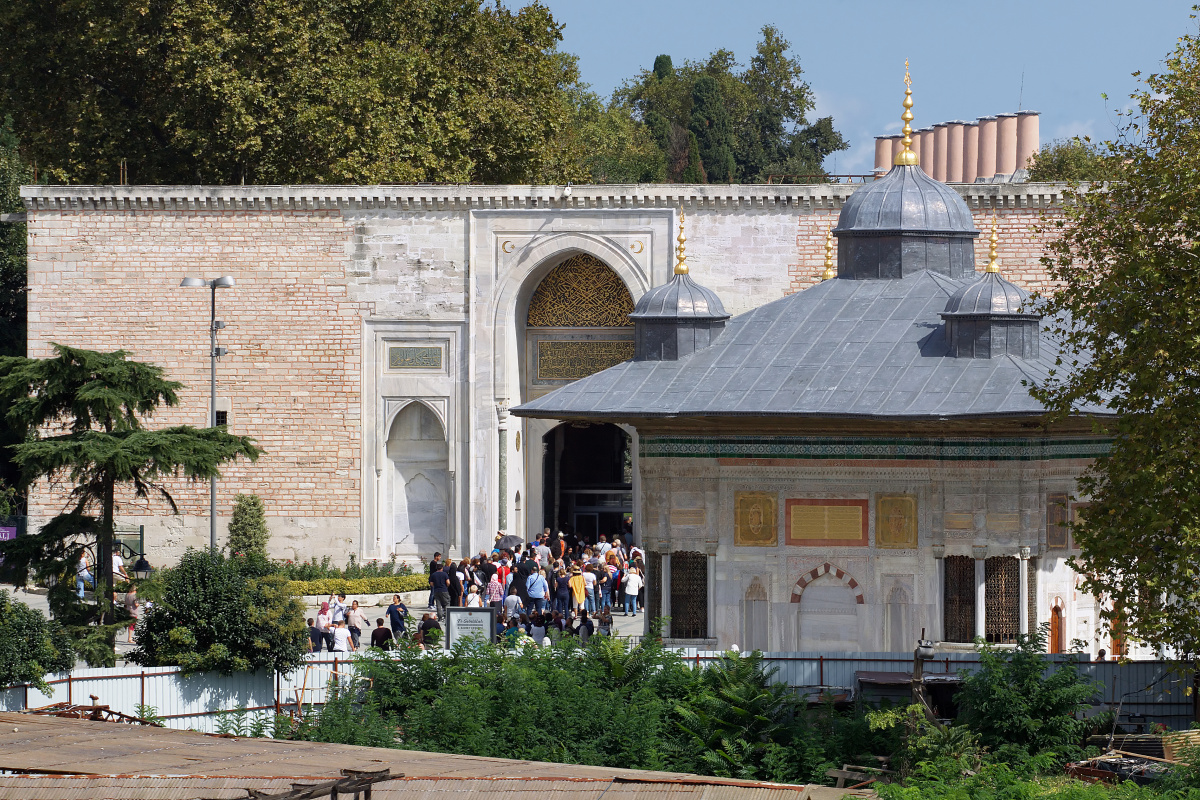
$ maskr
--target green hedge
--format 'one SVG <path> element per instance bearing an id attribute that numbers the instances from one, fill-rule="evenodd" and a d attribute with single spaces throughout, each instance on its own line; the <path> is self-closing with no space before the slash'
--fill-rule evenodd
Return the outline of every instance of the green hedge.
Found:
<path id="1" fill-rule="evenodd" d="M 366 594 L 398 593 L 428 589 L 428 576 L 424 573 L 397 577 L 378 577 L 353 579 L 331 578 L 308 581 L 289 581 L 288 586 L 291 591 L 300 596 L 311 595 L 329 595 L 344 591 L 347 595 Z"/>

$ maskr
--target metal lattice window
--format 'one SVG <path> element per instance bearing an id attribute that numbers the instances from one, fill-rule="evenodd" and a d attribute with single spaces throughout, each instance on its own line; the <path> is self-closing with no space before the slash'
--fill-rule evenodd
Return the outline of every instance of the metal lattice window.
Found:
<path id="1" fill-rule="evenodd" d="M 647 553 L 645 582 L 646 586 L 645 591 L 646 615 L 651 623 L 661 617 L 662 569 L 662 557 L 661 553 L 651 551 Z"/>
<path id="2" fill-rule="evenodd" d="M 1027 627 L 1026 634 L 1031 635 L 1035 633 L 1038 627 L 1037 610 L 1037 559 L 1029 558 L 1027 564 L 1027 570 L 1028 590 L 1027 594 L 1028 612 Z"/>
<path id="3" fill-rule="evenodd" d="M 671 607 L 671 619 L 670 628 L 672 638 L 685 639 L 708 638 L 708 558 L 706 554 L 697 552 L 673 552 L 671 556 L 671 585 L 670 589 Z"/>
<path id="4" fill-rule="evenodd" d="M 975 560 L 967 556 L 947 556 L 944 560 L 945 579 L 943 604 L 944 610 L 944 640 L 952 642 L 970 642 L 974 640 L 975 622 Z"/>
<path id="5" fill-rule="evenodd" d="M 1015 643 L 1019 629 L 1019 566 L 1018 559 L 1013 557 L 992 557 L 985 560 L 985 638 L 990 643 Z"/>

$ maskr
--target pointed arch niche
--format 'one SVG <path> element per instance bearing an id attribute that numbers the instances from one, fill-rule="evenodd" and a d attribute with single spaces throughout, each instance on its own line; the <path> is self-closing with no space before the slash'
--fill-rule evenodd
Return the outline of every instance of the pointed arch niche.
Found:
<path id="1" fill-rule="evenodd" d="M 386 458 L 391 470 L 390 481 L 390 552 L 430 554 L 439 550 L 445 552 L 450 538 L 450 501 L 451 497 L 449 447 L 444 428 L 436 413 L 423 402 L 413 401 L 404 406 L 391 421 L 386 442 Z"/>

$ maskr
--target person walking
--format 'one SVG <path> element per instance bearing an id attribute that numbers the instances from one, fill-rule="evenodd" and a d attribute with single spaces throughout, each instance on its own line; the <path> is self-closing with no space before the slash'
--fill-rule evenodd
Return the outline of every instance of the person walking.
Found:
<path id="1" fill-rule="evenodd" d="M 451 602 L 451 584 L 449 571 L 446 566 L 433 572 L 430 577 L 430 585 L 433 590 L 437 618 L 439 622 L 445 619 L 446 611 Z"/>
<path id="2" fill-rule="evenodd" d="M 329 603 L 324 601 L 316 618 L 316 627 L 322 636 L 326 649 L 332 650 L 333 642 L 333 636 L 331 630 L 331 625 L 332 621 Z"/>
<path id="3" fill-rule="evenodd" d="M 529 574 L 525 584 L 526 592 L 530 602 L 531 610 L 538 612 L 544 612 L 546 608 L 546 599 L 549 593 L 549 588 L 547 583 L 540 571 L 534 571 Z"/>
<path id="4" fill-rule="evenodd" d="M 495 608 L 499 608 L 502 604 L 505 591 L 498 572 L 493 572 L 486 587 L 486 598 L 488 605 Z"/>
<path id="5" fill-rule="evenodd" d="M 347 627 L 351 635 L 355 651 L 359 648 L 363 628 L 369 628 L 369 624 L 366 617 L 359 608 L 359 602 L 355 600 L 347 611 L 346 616 Z"/>
<path id="6" fill-rule="evenodd" d="M 431 579 L 434 572 L 442 568 L 441 560 L 443 555 L 439 552 L 435 552 L 433 559 L 428 563 L 428 573 Z M 431 582 L 428 603 L 428 610 L 435 610 L 435 593 Z"/>
<path id="7" fill-rule="evenodd" d="M 309 642 L 308 651 L 311 653 L 321 653 L 324 640 L 324 635 L 316 626 L 313 618 L 308 618 L 307 621 L 309 637 Z"/>
<path id="8" fill-rule="evenodd" d="M 377 618 L 377 626 L 371 633 L 371 646 L 384 650 L 388 650 L 392 649 L 394 637 L 392 631 L 384 626 L 384 618 Z"/>
<path id="9" fill-rule="evenodd" d="M 585 586 L 585 594 L 586 610 L 589 614 L 598 611 L 597 594 L 597 576 L 593 567 L 590 564 L 583 569 L 583 578 Z"/>
<path id="10" fill-rule="evenodd" d="M 471 585 L 468 590 L 467 598 L 465 604 L 466 608 L 482 608 L 484 605 L 483 600 L 476 586 Z"/>
<path id="11" fill-rule="evenodd" d="M 399 594 L 394 594 L 392 603 L 389 606 L 386 611 L 393 637 L 398 640 L 401 636 L 406 635 L 406 620 L 409 616 L 409 612 L 405 604 L 403 603 Z"/>
<path id="12" fill-rule="evenodd" d="M 636 567 L 631 567 L 626 570 L 624 579 L 625 601 L 625 610 L 624 615 L 628 616 L 632 610 L 632 617 L 637 617 L 638 603 L 638 595 L 643 583 L 641 575 Z"/>
<path id="13" fill-rule="evenodd" d="M 567 613 L 570 601 L 570 577 L 564 567 L 559 567 L 556 572 L 555 581 L 554 610 L 555 611 L 565 615 Z"/>
<path id="14" fill-rule="evenodd" d="M 79 552 L 79 558 L 76 570 L 77 571 L 76 582 L 77 592 L 79 599 L 83 600 L 85 592 L 85 585 L 90 585 L 94 590 L 95 586 L 95 580 L 90 568 L 90 564 L 87 551 L 86 549 L 81 548 Z"/>
<path id="15" fill-rule="evenodd" d="M 579 566 L 575 564 L 572 568 L 568 584 L 570 589 L 571 597 L 570 611 L 579 611 L 585 609 L 586 591 L 586 583 Z"/>
<path id="16" fill-rule="evenodd" d="M 333 644 L 330 650 L 335 653 L 348 653 L 352 652 L 353 640 L 344 619 L 334 625 L 332 630 L 333 638 Z"/>

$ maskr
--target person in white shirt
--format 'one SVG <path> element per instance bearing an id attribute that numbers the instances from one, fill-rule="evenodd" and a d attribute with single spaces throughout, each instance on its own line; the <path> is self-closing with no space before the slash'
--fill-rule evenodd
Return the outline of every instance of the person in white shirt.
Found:
<path id="1" fill-rule="evenodd" d="M 590 568 L 583 570 L 583 576 L 585 587 L 585 609 L 587 613 L 593 613 L 597 611 L 596 586 L 597 584 L 595 572 Z"/>
<path id="2" fill-rule="evenodd" d="M 520 598 L 515 591 L 511 591 L 504 600 L 504 619 L 507 620 L 518 616 L 524 609 Z"/>
<path id="3" fill-rule="evenodd" d="M 464 605 L 468 608 L 483 608 L 483 603 L 482 598 L 479 594 L 478 587 L 473 585 L 469 587 L 467 599 Z"/>
<path id="4" fill-rule="evenodd" d="M 345 602 L 346 596 L 343 592 L 336 595 L 330 594 L 329 603 L 332 622 L 335 624 L 344 620 L 347 609 Z"/>
<path id="5" fill-rule="evenodd" d="M 325 643 L 326 649 L 332 649 L 333 638 L 331 630 L 332 618 L 330 610 L 329 603 L 325 601 L 322 605 L 320 610 L 316 617 L 316 622 L 315 627 L 322 637 Z"/>
<path id="6" fill-rule="evenodd" d="M 643 579 L 636 567 L 630 567 L 627 571 L 623 581 L 625 592 L 625 610 L 623 615 L 628 616 L 631 612 L 633 617 L 637 617 L 637 601 L 638 595 L 643 583 Z"/>
<path id="7" fill-rule="evenodd" d="M 346 625 L 345 620 L 341 620 L 332 630 L 333 636 L 333 645 L 331 649 L 334 652 L 341 652 L 348 653 L 353 651 L 353 644 L 351 634 Z"/>
<path id="8" fill-rule="evenodd" d="M 120 553 L 119 546 L 115 546 L 112 555 L 112 566 L 114 582 L 118 580 L 122 580 L 128 582 L 130 578 L 125 569 L 122 557 Z"/>

